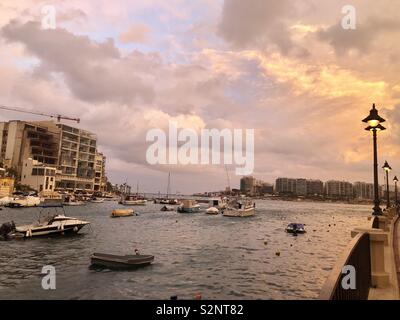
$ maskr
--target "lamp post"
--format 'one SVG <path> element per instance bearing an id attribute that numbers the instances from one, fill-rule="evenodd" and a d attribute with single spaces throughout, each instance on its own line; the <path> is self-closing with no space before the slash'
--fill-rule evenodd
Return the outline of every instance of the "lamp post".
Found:
<path id="1" fill-rule="evenodd" d="M 386 173 L 386 188 L 387 204 L 386 208 L 390 208 L 390 203 L 389 186 L 389 173 L 392 169 L 386 160 L 383 167 L 382 167 Z"/>
<path id="2" fill-rule="evenodd" d="M 393 180 L 395 184 L 395 207 L 397 208 L 398 203 L 397 188 L 397 182 L 399 181 L 396 175 L 393 179 Z"/>
<path id="3" fill-rule="evenodd" d="M 386 121 L 378 115 L 378 111 L 376 108 L 374 103 L 370 112 L 369 116 L 362 120 L 364 122 L 368 124 L 368 127 L 364 129 L 372 132 L 373 136 L 373 161 L 374 183 L 374 200 L 373 215 L 382 215 L 382 211 L 380 207 L 379 191 L 378 178 L 378 172 L 377 149 L 377 132 L 387 129 L 380 124 Z"/>

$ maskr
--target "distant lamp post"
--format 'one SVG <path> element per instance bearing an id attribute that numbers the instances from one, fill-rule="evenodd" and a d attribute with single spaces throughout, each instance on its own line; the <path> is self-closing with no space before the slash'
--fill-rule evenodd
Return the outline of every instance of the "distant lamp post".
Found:
<path id="1" fill-rule="evenodd" d="M 399 181 L 396 175 L 393 179 L 393 180 L 395 184 L 395 207 L 397 208 L 398 203 L 397 188 L 397 182 Z"/>
<path id="2" fill-rule="evenodd" d="M 390 208 L 390 203 L 389 186 L 389 173 L 392 169 L 386 160 L 383 167 L 382 167 L 386 173 L 386 188 L 387 204 L 386 208 Z"/>
<path id="3" fill-rule="evenodd" d="M 372 132 L 373 136 L 373 157 L 374 187 L 374 202 L 373 215 L 382 215 L 382 211 L 380 207 L 379 191 L 378 176 L 378 172 L 377 149 L 377 132 L 387 129 L 380 124 L 386 121 L 378 115 L 378 111 L 374 103 L 370 112 L 369 116 L 362 120 L 364 122 L 368 124 L 368 127 L 364 129 Z"/>

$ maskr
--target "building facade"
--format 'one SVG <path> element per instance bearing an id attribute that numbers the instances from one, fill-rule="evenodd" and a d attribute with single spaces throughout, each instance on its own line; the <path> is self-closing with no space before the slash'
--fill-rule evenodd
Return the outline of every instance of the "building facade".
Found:
<path id="1" fill-rule="evenodd" d="M 56 167 L 51 167 L 29 157 L 25 162 L 24 160 L 21 175 L 21 184 L 28 185 L 32 188 L 37 191 L 42 195 L 51 195 L 55 191 L 56 179 Z"/>
<path id="2" fill-rule="evenodd" d="M 325 183 L 325 192 L 327 197 L 336 198 L 352 198 L 354 197 L 353 190 L 353 185 L 349 182 L 345 181 L 341 181 L 331 180 Z"/>
<path id="3" fill-rule="evenodd" d="M 296 194 L 296 179 L 288 178 L 277 178 L 275 184 L 275 191 L 280 194 Z"/>
<path id="4" fill-rule="evenodd" d="M 106 191 L 106 187 L 107 181 L 105 171 L 106 157 L 101 153 L 97 153 L 95 159 L 95 176 L 94 187 L 94 191 L 104 192 Z"/>
<path id="5" fill-rule="evenodd" d="M 256 185 L 256 180 L 254 177 L 250 176 L 245 176 L 247 177 L 242 177 L 240 180 L 240 190 L 242 193 L 246 193 L 249 194 L 254 193 L 255 183 Z"/>
<path id="6" fill-rule="evenodd" d="M 51 121 L 33 121 L 29 122 L 21 121 L 0 122 L 0 143 L 1 147 L 0 160 L 5 167 L 11 167 L 17 170 L 19 179 L 21 179 L 22 168 L 24 160 L 31 158 L 45 165 L 53 167 L 57 169 L 56 179 L 55 190 L 82 191 L 94 191 L 96 186 L 100 191 L 105 180 L 106 182 L 104 163 L 100 167 L 100 178 L 96 180 L 96 173 L 97 137 L 91 132 Z"/>
<path id="7" fill-rule="evenodd" d="M 320 180 L 307 180 L 307 194 L 316 196 L 317 195 L 323 195 L 324 193 L 324 185 L 322 181 Z"/>

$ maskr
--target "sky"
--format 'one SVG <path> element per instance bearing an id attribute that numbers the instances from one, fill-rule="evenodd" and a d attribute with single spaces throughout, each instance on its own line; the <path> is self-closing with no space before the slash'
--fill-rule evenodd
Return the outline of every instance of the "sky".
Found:
<path id="1" fill-rule="evenodd" d="M 378 142 L 380 168 L 386 159 L 400 176 L 400 85 L 399 81 L 400 67 L 400 2 L 395 0 L 325 0 L 292 1 L 288 0 L 136 0 L 132 1 L 74 0 L 62 1 L 0 0 L 0 104 L 81 118 L 80 127 L 94 132 L 98 138 L 98 147 L 107 157 L 107 173 L 111 182 L 139 185 L 142 192 L 166 192 L 168 172 L 171 172 L 171 190 L 183 193 L 225 189 L 228 183 L 224 165 L 150 165 L 146 160 L 146 133 L 153 128 L 167 130 L 169 121 L 175 121 L 181 128 L 200 129 L 254 129 L 255 166 L 253 176 L 272 183 L 278 177 L 308 178 L 372 182 L 372 138 L 362 121 L 375 102 L 388 130 L 379 133 Z M 355 8 L 356 29 L 342 29 L 342 7 L 349 4 Z M 42 29 L 44 5 L 52 5 L 56 11 L 56 29 Z M 0 122 L 14 119 L 41 120 L 47 119 L 0 110 Z M 227 165 L 231 187 L 238 187 L 240 176 L 235 175 L 235 165 Z M 383 170 L 379 177 L 383 183 Z"/>

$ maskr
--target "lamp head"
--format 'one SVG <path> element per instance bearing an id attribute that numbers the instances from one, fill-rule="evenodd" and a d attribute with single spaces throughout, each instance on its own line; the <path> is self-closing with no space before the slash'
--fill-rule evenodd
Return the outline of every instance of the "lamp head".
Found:
<path id="1" fill-rule="evenodd" d="M 394 182 L 397 183 L 399 181 L 396 175 L 393 179 Z"/>
<path id="2" fill-rule="evenodd" d="M 378 111 L 375 106 L 375 103 L 374 103 L 371 110 L 370 109 L 370 113 L 365 119 L 361 120 L 366 123 L 368 123 L 369 126 L 373 128 L 377 127 L 380 123 L 387 121 L 378 115 Z"/>
<path id="3" fill-rule="evenodd" d="M 392 170 L 392 169 L 386 160 L 383 167 L 382 167 L 384 170 L 388 172 Z"/>
<path id="4" fill-rule="evenodd" d="M 370 131 L 375 131 L 377 132 L 382 131 L 387 129 L 380 124 L 379 124 L 375 127 L 369 126 L 366 128 L 365 129 L 365 130 Z"/>

